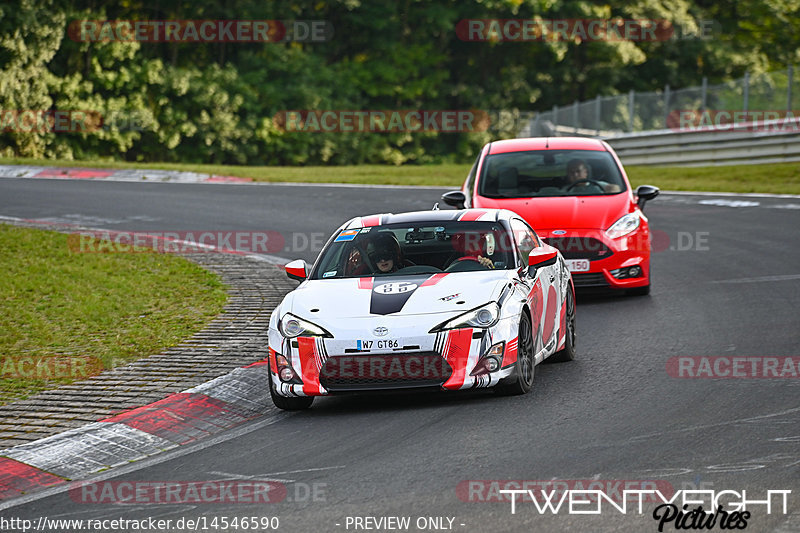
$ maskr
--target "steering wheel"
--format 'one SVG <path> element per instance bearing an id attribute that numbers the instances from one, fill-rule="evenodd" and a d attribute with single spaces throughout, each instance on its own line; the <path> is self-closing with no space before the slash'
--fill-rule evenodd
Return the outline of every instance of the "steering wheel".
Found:
<path id="1" fill-rule="evenodd" d="M 464 256 L 457 259 L 453 262 L 467 261 L 471 261 L 480 262 L 478 258 L 474 256 Z"/>
<path id="2" fill-rule="evenodd" d="M 591 179 L 583 179 L 573 183 L 569 186 L 567 187 L 567 191 L 569 191 L 580 184 L 585 183 L 591 184 L 596 186 L 603 190 L 603 185 L 599 182 L 595 180 Z"/>

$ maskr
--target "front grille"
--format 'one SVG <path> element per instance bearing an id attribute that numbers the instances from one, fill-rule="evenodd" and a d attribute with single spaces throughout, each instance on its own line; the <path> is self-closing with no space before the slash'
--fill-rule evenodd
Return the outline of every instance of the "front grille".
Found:
<path id="1" fill-rule="evenodd" d="M 601 259 L 605 259 L 613 255 L 613 251 L 600 240 L 590 237 L 552 237 L 543 240 L 560 251 L 565 259 L 587 259 L 591 261 Z"/>
<path id="2" fill-rule="evenodd" d="M 426 387 L 439 387 L 452 375 L 452 367 L 436 352 L 414 352 L 412 353 L 378 354 L 362 353 L 358 355 L 349 354 L 329 357 L 320 371 L 320 384 L 331 392 L 335 392 Z"/>
<path id="3" fill-rule="evenodd" d="M 575 288 L 598 287 L 607 287 L 609 286 L 603 273 L 572 273 L 573 284 Z"/>

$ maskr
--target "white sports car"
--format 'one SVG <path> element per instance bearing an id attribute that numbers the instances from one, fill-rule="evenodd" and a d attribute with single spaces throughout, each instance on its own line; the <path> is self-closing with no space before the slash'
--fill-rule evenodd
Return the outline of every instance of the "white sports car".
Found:
<path id="1" fill-rule="evenodd" d="M 517 215 L 507 210 L 471 209 L 455 211 L 443 210 L 357 217 L 347 222 L 331 236 L 310 271 L 301 259 L 284 266 L 289 277 L 303 281 L 272 313 L 269 329 L 270 394 L 277 407 L 290 410 L 310 408 L 315 396 L 391 389 L 450 390 L 490 387 L 503 394 L 525 394 L 532 386 L 535 365 L 546 359 L 565 361 L 575 358 L 575 308 L 572 278 L 559 251 L 541 241 L 533 230 Z"/>

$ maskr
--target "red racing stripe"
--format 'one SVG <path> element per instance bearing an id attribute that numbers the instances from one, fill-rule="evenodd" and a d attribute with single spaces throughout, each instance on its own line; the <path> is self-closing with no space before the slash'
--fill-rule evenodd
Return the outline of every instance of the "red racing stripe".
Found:
<path id="1" fill-rule="evenodd" d="M 374 278 L 370 277 L 360 277 L 362 278 L 358 278 L 358 288 L 361 289 L 372 290 L 373 286 Z"/>
<path id="2" fill-rule="evenodd" d="M 380 225 L 380 221 L 381 217 L 378 215 L 374 215 L 376 216 L 371 216 L 362 218 L 362 227 L 371 227 Z"/>
<path id="3" fill-rule="evenodd" d="M 531 313 L 532 323 L 532 333 L 534 340 L 534 352 L 538 351 L 541 348 L 537 344 L 538 335 L 541 328 L 544 305 L 544 296 L 541 279 L 537 279 L 531 291 L 528 296 L 528 301 Z"/>
<path id="4" fill-rule="evenodd" d="M 320 395 L 321 389 L 319 378 L 319 359 L 316 347 L 315 339 L 312 337 L 298 337 L 299 356 L 301 368 L 299 370 L 300 376 L 303 382 L 303 392 L 307 395 Z"/>
<path id="5" fill-rule="evenodd" d="M 433 275 L 422 283 L 419 287 L 431 286 L 435 285 L 445 277 L 449 273 L 438 273 Z"/>
<path id="6" fill-rule="evenodd" d="M 551 285 L 548 291 L 547 301 L 544 320 L 543 335 L 542 339 L 545 346 L 550 340 L 555 328 L 555 310 L 557 303 L 556 301 L 557 297 L 555 287 Z"/>
<path id="7" fill-rule="evenodd" d="M 448 332 L 448 337 L 443 356 L 453 369 L 453 373 L 443 386 L 445 389 L 452 390 L 460 389 L 464 383 L 466 375 L 466 367 L 468 360 L 472 339 L 473 328 L 453 330 Z"/>
<path id="8" fill-rule="evenodd" d="M 21 462 L 8 458 L 2 457 L 0 460 L 0 500 L 14 498 L 37 489 L 55 485 L 66 481 L 62 478 Z"/>
<path id="9" fill-rule="evenodd" d="M 518 337 L 517 337 L 507 343 L 506 345 L 502 363 L 503 368 L 504 368 L 512 364 L 516 363 L 517 359 L 518 349 Z"/>
<path id="10" fill-rule="evenodd" d="M 483 210 L 470 210 L 459 217 L 458 221 L 475 221 L 487 212 Z"/>

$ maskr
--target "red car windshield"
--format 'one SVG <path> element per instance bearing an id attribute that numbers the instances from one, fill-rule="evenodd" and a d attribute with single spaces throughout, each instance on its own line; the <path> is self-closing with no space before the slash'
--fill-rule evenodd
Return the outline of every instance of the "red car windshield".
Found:
<path id="1" fill-rule="evenodd" d="M 565 196 L 579 196 L 617 194 L 626 190 L 626 186 L 616 162 L 609 152 L 588 150 L 536 150 L 532 151 L 512 152 L 489 155 L 485 158 L 479 182 L 478 194 L 490 198 L 519 198 Z"/>

